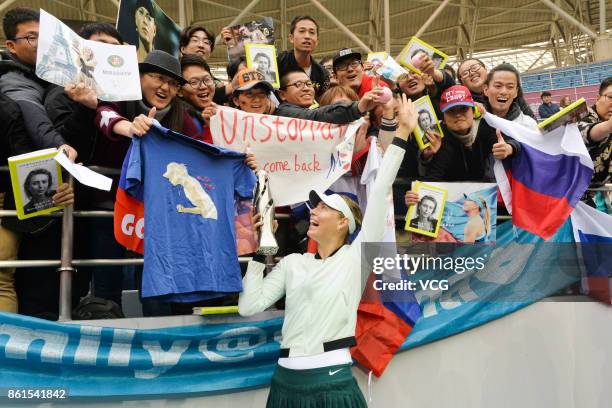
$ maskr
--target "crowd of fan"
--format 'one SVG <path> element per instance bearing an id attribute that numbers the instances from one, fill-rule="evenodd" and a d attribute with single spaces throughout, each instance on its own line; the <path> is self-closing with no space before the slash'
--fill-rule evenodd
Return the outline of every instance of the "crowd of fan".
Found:
<path id="1" fill-rule="evenodd" d="M 371 67 L 359 52 L 345 49 L 319 62 L 312 58 L 319 36 L 319 24 L 310 16 L 297 16 L 291 23 L 289 37 L 292 49 L 279 53 L 280 87 L 276 92 L 259 72 L 248 68 L 243 57 L 227 65 L 228 82 L 224 83 L 215 78 L 207 62 L 215 46 L 215 35 L 203 25 L 193 25 L 184 29 L 180 39 L 180 60 L 162 51 L 151 50 L 140 65 L 141 101 L 113 103 L 98 102 L 93 89 L 81 84 L 59 87 L 37 78 L 35 72 L 39 12 L 18 7 L 6 13 L 3 22 L 7 50 L 0 54 L 0 165 L 6 165 L 7 157 L 40 149 L 63 146 L 71 158 L 86 164 L 120 169 L 132 136 L 143 136 L 156 118 L 163 126 L 212 144 L 209 120 L 218 105 L 227 105 L 246 111 L 343 124 L 362 118 L 366 120 L 357 133 L 351 177 L 358 177 L 366 157 L 369 136 L 378 136 L 384 149 L 397 127 L 394 99 L 384 104 L 377 102 L 383 86 L 414 100 L 429 94 L 441 125 L 444 139 L 434 129 L 426 132 L 431 145 L 422 151 L 412 139 L 398 175 L 411 180 L 495 182 L 492 170 L 493 158 L 503 159 L 520 153 L 520 144 L 499 135 L 480 116 L 485 111 L 532 128 L 538 127 L 535 116 L 522 96 L 519 72 L 510 64 L 502 64 L 490 69 L 479 59 L 462 60 L 455 68 L 437 69 L 428 58 L 418 74 L 411 72 L 400 77 L 397 83 L 389 83 L 369 74 Z M 2 268 L 0 272 L 0 310 L 51 319 L 57 319 L 59 290 L 58 275 L 48 268 Z M 0 226 L 0 260 L 57 259 L 60 249 L 61 226 L 52 218 L 38 217 L 22 221 L 6 216 Z M 610 184 L 612 176 L 612 77 L 602 81 L 597 101 L 579 127 L 595 166 L 593 185 Z M 94 296 L 121 305 L 122 289 L 139 286 L 138 273 L 129 274 L 121 267 L 103 266 L 77 272 L 75 276 L 74 305 L 91 289 Z M 112 219 L 108 218 L 85 218 L 76 222 L 74 253 L 79 258 L 122 258 L 131 256 L 114 240 Z M 71 203 L 76 195 L 76 209 L 113 210 L 117 179 L 110 193 L 77 188 L 76 194 L 66 185 L 59 187 L 53 199 L 57 204 Z M 114 26 L 104 23 L 87 23 L 79 33 L 83 38 L 113 44 L 124 43 Z M 144 315 L 184 313 L 188 308 L 179 304 L 165 304 L 142 298 Z M 405 213 L 405 205 L 417 202 L 419 197 L 399 187 L 394 192 L 396 213 Z M 0 175 L 0 201 L 4 209 L 15 209 L 7 173 Z M 539 113 L 542 118 L 555 113 L 559 108 L 545 91 Z M 592 193 L 584 198 L 593 206 L 601 206 L 603 196 Z M 299 230 L 286 233 L 295 241 L 299 241 Z M 250 158 L 249 165 L 255 167 L 255 158 Z M 310 109 L 315 100 L 320 107 Z M 227 40 L 227 30 L 223 30 L 222 37 Z M 450 93 L 456 103 L 449 103 Z"/>

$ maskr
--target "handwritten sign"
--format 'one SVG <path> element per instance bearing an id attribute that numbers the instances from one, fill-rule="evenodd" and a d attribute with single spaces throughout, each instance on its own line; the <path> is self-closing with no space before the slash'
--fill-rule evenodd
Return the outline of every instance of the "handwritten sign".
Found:
<path id="1" fill-rule="evenodd" d="M 270 188 L 276 207 L 304 202 L 308 199 L 308 192 L 313 189 L 324 191 L 335 181 L 349 170 L 353 151 L 355 134 L 362 121 L 357 121 L 347 125 L 341 125 L 284 117 L 249 113 L 229 108 L 220 108 L 217 114 L 211 118 L 211 130 L 215 144 L 229 149 L 244 152 L 248 146 L 256 156 L 258 167 L 268 172 L 270 176 Z"/>

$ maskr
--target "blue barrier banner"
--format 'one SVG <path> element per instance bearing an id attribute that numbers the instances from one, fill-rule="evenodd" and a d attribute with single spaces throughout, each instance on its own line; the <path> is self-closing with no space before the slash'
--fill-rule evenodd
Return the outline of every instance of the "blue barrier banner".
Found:
<path id="1" fill-rule="evenodd" d="M 202 324 L 155 329 L 127 329 L 52 322 L 14 314 L 0 313 L 0 376 L 3 388 L 65 388 L 69 397 L 116 396 L 147 396 L 181 394 L 223 393 L 268 385 L 279 356 L 279 343 L 283 318 L 278 315 L 265 314 L 257 321 L 205 320 Z M 566 245 L 565 255 L 561 256 L 556 242 L 571 242 L 571 224 L 563 226 L 552 242 L 545 242 L 522 231 L 516 231 L 509 222 L 498 226 L 497 245 L 482 248 L 491 254 L 484 271 L 458 274 L 451 270 L 448 290 L 434 293 L 420 290 L 413 294 L 424 313 L 401 348 L 404 350 L 460 333 L 513 312 L 557 291 L 577 280 L 578 273 L 555 273 L 553 260 L 561 259 L 566 270 L 574 271 L 575 248 Z M 428 278 L 425 270 L 418 278 Z M 527 293 L 522 299 L 519 293 Z M 537 289 L 535 298 L 533 288 Z"/>
<path id="2" fill-rule="evenodd" d="M 279 355 L 279 343 L 282 317 L 260 321 L 237 323 L 210 324 L 149 330 L 139 330 L 56 323 L 14 314 L 0 313 L 0 376 L 3 388 L 61 388 L 66 390 L 69 397 L 95 396 L 159 395 L 212 392 L 219 393 L 264 386 L 269 383 Z"/>
<path id="3" fill-rule="evenodd" d="M 463 332 L 504 316 L 551 295 L 580 280 L 580 272 L 576 247 L 573 241 L 571 224 L 568 220 L 548 242 L 514 226 L 509 221 L 499 225 L 497 232 L 497 245 L 489 249 L 483 246 L 478 250 L 487 255 L 488 260 L 483 269 L 458 274 L 453 270 L 445 276 L 436 271 L 435 275 L 426 272 L 419 274 L 416 278 L 421 280 L 433 277 L 437 279 L 448 279 L 450 289 L 443 291 L 417 291 L 415 295 L 423 314 L 400 349 L 402 351 Z M 477 254 L 472 251 L 468 254 L 474 258 Z"/>

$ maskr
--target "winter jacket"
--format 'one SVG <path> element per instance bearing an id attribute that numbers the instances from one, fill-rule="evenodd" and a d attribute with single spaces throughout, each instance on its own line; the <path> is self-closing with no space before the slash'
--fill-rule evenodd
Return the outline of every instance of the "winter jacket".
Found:
<path id="1" fill-rule="evenodd" d="M 58 86 L 53 86 L 48 89 L 45 97 L 44 104 L 47 114 L 57 131 L 59 132 L 69 145 L 76 149 L 79 154 L 79 161 L 89 164 L 91 160 L 97 137 L 97 130 L 94 124 L 94 120 L 96 111 L 70 99 L 62 87 Z"/>
<path id="2" fill-rule="evenodd" d="M 22 113 L 26 129 L 33 143 L 35 149 L 40 149 L 58 147 L 66 142 L 60 133 L 54 127 L 44 107 L 44 101 L 45 93 L 51 84 L 36 77 L 33 67 L 27 66 L 20 62 L 11 54 L 7 52 L 0 52 L 0 91 L 17 103 Z"/>
<path id="3" fill-rule="evenodd" d="M 457 181 L 474 181 L 489 182 L 494 181 L 492 165 L 492 147 L 497 141 L 496 130 L 490 126 L 483 120 L 475 120 L 473 126 L 479 126 L 472 147 L 465 146 L 442 122 L 442 128 L 444 135 L 440 149 L 433 157 L 431 161 L 425 169 L 425 180 L 450 182 Z M 505 138 L 507 143 L 513 146 L 513 156 L 520 154 L 520 144 L 510 138 Z"/>
<path id="4" fill-rule="evenodd" d="M 340 102 L 329 105 L 322 106 L 315 109 L 304 108 L 287 102 L 283 102 L 276 108 L 275 115 L 330 123 L 339 124 L 347 124 L 360 118 L 364 115 L 359 111 L 357 101 L 350 104 Z"/>

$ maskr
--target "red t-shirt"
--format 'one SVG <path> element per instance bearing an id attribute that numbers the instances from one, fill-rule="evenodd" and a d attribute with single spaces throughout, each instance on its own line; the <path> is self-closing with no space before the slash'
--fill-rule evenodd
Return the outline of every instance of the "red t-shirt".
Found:
<path id="1" fill-rule="evenodd" d="M 372 85 L 374 77 L 372 77 L 364 73 L 363 75 L 361 84 L 358 92 L 358 96 L 361 98 L 364 94 L 372 89 Z M 379 84 L 380 86 L 389 88 L 389 85 L 384 81 L 383 80 L 379 80 Z"/>

